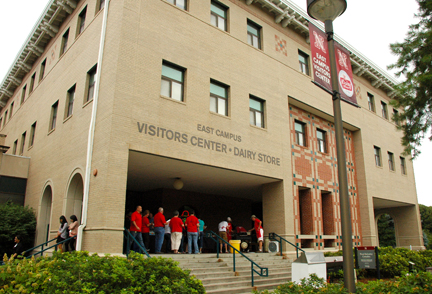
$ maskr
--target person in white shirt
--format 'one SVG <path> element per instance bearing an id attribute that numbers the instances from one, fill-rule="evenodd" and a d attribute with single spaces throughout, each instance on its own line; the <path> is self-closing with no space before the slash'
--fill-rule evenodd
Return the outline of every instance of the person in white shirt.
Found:
<path id="1" fill-rule="evenodd" d="M 170 221 L 171 220 L 168 220 L 164 228 L 165 231 L 164 236 L 165 242 L 166 240 L 165 247 L 165 253 L 170 253 L 171 249 L 171 229 L 169 225 Z"/>
<path id="2" fill-rule="evenodd" d="M 219 223 L 218 228 L 220 237 L 227 242 L 228 242 L 227 233 L 228 222 L 227 221 L 223 221 Z M 227 243 L 221 241 L 220 239 L 220 251 L 222 254 L 222 242 L 224 245 L 225 249 L 225 253 L 227 253 L 228 252 L 227 247 Z"/>

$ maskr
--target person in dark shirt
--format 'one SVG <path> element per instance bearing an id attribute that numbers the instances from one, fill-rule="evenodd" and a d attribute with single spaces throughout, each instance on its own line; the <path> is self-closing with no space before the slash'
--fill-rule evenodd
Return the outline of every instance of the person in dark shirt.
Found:
<path id="1" fill-rule="evenodd" d="M 24 251 L 23 248 L 21 241 L 22 237 L 18 235 L 14 238 L 15 246 L 13 248 L 13 252 L 12 257 L 15 258 L 19 257 L 23 252 Z"/>

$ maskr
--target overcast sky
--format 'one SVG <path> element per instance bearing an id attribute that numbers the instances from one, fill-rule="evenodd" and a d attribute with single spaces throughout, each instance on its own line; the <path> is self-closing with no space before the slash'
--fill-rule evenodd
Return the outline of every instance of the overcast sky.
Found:
<path id="1" fill-rule="evenodd" d="M 403 41 L 410 24 L 418 21 L 414 16 L 418 9 L 418 3 L 414 0 L 348 0 L 347 11 L 334 22 L 334 30 L 336 34 L 385 71 L 387 66 L 395 62 L 397 58 L 390 53 L 389 44 Z M 2 81 L 16 57 L 18 53 L 49 1 L 45 0 L 16 0 L 12 1 L 0 0 L 0 34 L 2 41 L 0 60 L 0 81 Z M 430 166 L 432 162 L 432 143 L 424 139 L 421 156 L 414 161 L 414 167 L 419 203 L 432 207 L 432 191 L 428 184 L 431 180 Z M 301 9 L 306 10 L 306 0 L 287 0 L 297 4 Z"/>

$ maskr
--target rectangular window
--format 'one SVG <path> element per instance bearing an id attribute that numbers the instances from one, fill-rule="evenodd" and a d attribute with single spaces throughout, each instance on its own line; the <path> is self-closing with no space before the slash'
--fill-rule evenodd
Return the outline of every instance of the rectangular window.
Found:
<path id="1" fill-rule="evenodd" d="M 9 120 L 12 118 L 13 114 L 14 102 L 12 102 L 10 106 L 10 109 Z"/>
<path id="2" fill-rule="evenodd" d="M 367 92 L 368 100 L 368 107 L 370 111 L 375 112 L 375 107 L 374 96 L 372 94 L 368 93 Z"/>
<path id="3" fill-rule="evenodd" d="M 85 27 L 86 14 L 87 6 L 80 12 L 78 19 L 77 36 L 81 34 L 83 31 Z"/>
<path id="4" fill-rule="evenodd" d="M 217 27 L 222 30 L 227 31 L 227 8 L 219 4 L 212 0 L 211 5 L 211 24 Z"/>
<path id="5" fill-rule="evenodd" d="M 13 145 L 12 154 L 15 155 L 16 155 L 18 143 L 18 140 L 16 140 Z"/>
<path id="6" fill-rule="evenodd" d="M 393 153 L 389 152 L 388 151 L 388 156 L 389 170 L 393 171 L 395 170 L 394 163 L 394 157 Z"/>
<path id="7" fill-rule="evenodd" d="M 75 94 L 75 85 L 69 89 L 67 93 L 66 109 L 65 118 L 66 118 L 72 115 L 73 113 L 73 106 Z"/>
<path id="8" fill-rule="evenodd" d="M 167 97 L 180 101 L 184 101 L 183 97 L 184 77 L 184 70 L 174 65 L 169 64 L 164 61 L 162 65 L 161 90 L 161 95 Z"/>
<path id="9" fill-rule="evenodd" d="M 303 73 L 307 75 L 309 75 L 309 57 L 308 55 L 304 53 L 299 50 L 298 53 L 299 61 L 300 71 Z"/>
<path id="10" fill-rule="evenodd" d="M 32 147 L 34 144 L 35 135 L 36 125 L 36 121 L 31 127 L 31 129 L 29 141 L 29 147 Z"/>
<path id="11" fill-rule="evenodd" d="M 2 128 L 3 118 L 0 118 L 0 128 Z"/>
<path id="12" fill-rule="evenodd" d="M 388 119 L 388 117 L 387 104 L 381 101 L 381 105 L 382 115 L 383 118 Z"/>
<path id="13" fill-rule="evenodd" d="M 187 0 L 166 0 L 170 3 L 177 6 L 178 7 L 184 10 L 188 9 L 187 8 Z"/>
<path id="14" fill-rule="evenodd" d="M 34 88 L 34 85 L 36 73 L 34 73 L 31 78 L 29 90 L 29 93 L 33 92 Z"/>
<path id="15" fill-rule="evenodd" d="M 67 30 L 64 34 L 62 38 L 62 40 L 60 52 L 60 56 L 64 54 L 67 49 L 69 34 L 69 29 L 67 29 Z"/>
<path id="16" fill-rule="evenodd" d="M 93 99 L 94 98 L 94 94 L 96 81 L 97 65 L 95 65 L 87 74 L 87 93 L 85 102 L 87 102 Z"/>
<path id="17" fill-rule="evenodd" d="M 52 105 L 51 114 L 50 125 L 49 131 L 54 130 L 56 126 L 57 115 L 58 109 L 58 101 Z"/>
<path id="18" fill-rule="evenodd" d="M 405 159 L 404 157 L 400 157 L 401 173 L 404 175 L 408 174 L 406 172 L 406 166 Z"/>
<path id="19" fill-rule="evenodd" d="M 216 82 L 212 81 L 211 80 L 210 87 L 210 111 L 226 116 L 228 116 L 228 87 Z"/>
<path id="20" fill-rule="evenodd" d="M 4 119 L 4 123 L 3 127 L 5 127 L 7 120 L 8 112 L 6 109 Z"/>
<path id="21" fill-rule="evenodd" d="M 40 70 L 39 81 L 40 82 L 44 77 L 46 65 L 46 57 L 41 64 Z"/>
<path id="22" fill-rule="evenodd" d="M 23 104 L 25 100 L 26 90 L 27 85 L 25 85 L 22 90 L 21 99 L 21 104 Z"/>
<path id="23" fill-rule="evenodd" d="M 296 143 L 301 146 L 306 146 L 306 124 L 299 121 L 295 121 L 295 127 L 296 139 Z"/>
<path id="24" fill-rule="evenodd" d="M 318 129 L 317 130 L 317 136 L 318 148 L 320 152 L 325 153 L 326 153 L 326 132 L 322 130 Z"/>
<path id="25" fill-rule="evenodd" d="M 393 121 L 395 121 L 395 116 L 396 118 L 398 116 L 399 112 L 395 109 L 393 109 Z M 396 124 L 396 125 L 400 126 L 400 122 L 395 122 Z"/>
<path id="26" fill-rule="evenodd" d="M 381 166 L 381 149 L 379 147 L 375 146 L 374 147 L 374 153 L 376 166 Z"/>
<path id="27" fill-rule="evenodd" d="M 261 128 L 264 128 L 264 101 L 258 98 L 252 97 L 251 96 L 249 100 L 250 102 L 250 124 Z"/>
<path id="28" fill-rule="evenodd" d="M 100 0 L 99 5 L 99 11 L 104 8 L 105 2 L 105 0 Z"/>
<path id="29" fill-rule="evenodd" d="M 20 153 L 18 154 L 23 155 L 24 150 L 25 146 L 26 133 L 25 131 L 22 135 L 21 139 L 20 152 Z"/>
<path id="30" fill-rule="evenodd" d="M 254 23 L 248 20 L 247 23 L 247 35 L 248 43 L 254 47 L 258 49 L 261 49 L 261 37 L 260 35 L 261 27 Z"/>

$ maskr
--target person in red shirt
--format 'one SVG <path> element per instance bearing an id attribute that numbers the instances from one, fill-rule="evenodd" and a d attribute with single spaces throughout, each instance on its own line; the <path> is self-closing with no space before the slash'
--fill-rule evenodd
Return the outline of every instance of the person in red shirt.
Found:
<path id="1" fill-rule="evenodd" d="M 190 215 L 186 220 L 187 233 L 189 246 L 188 247 L 189 254 L 192 254 L 192 247 L 194 247 L 194 253 L 197 254 L 199 253 L 198 244 L 198 232 L 199 222 L 198 218 L 194 215 L 194 211 L 192 211 Z"/>
<path id="2" fill-rule="evenodd" d="M 129 230 L 131 234 L 142 247 L 144 248 L 144 246 L 141 231 L 142 222 L 142 218 L 141 211 L 142 213 L 142 208 L 141 206 L 137 206 L 136 211 L 132 214 L 131 219 L 131 223 L 130 228 Z M 134 240 L 132 243 L 132 249 L 137 252 L 141 250 Z"/>
<path id="3" fill-rule="evenodd" d="M 232 220 L 229 216 L 227 219 L 228 225 L 226 229 L 228 242 L 232 239 L 232 232 L 233 228 L 232 224 Z"/>
<path id="4" fill-rule="evenodd" d="M 262 221 L 261 221 L 254 215 L 252 215 L 251 218 L 254 223 L 254 228 L 248 231 L 250 232 L 254 230 L 256 231 L 256 235 L 258 240 L 259 246 L 259 252 L 262 253 L 262 247 L 264 236 L 264 232 L 262 226 Z"/>
<path id="5" fill-rule="evenodd" d="M 154 222 L 155 242 L 155 253 L 158 254 L 162 254 L 161 250 L 163 243 L 164 238 L 165 230 L 164 228 L 167 223 L 164 214 L 163 216 L 164 208 L 160 207 L 157 214 L 155 214 L 154 218 Z"/>
<path id="6" fill-rule="evenodd" d="M 182 229 L 184 226 L 182 219 L 177 216 L 179 216 L 179 212 L 178 211 L 174 211 L 174 217 L 170 219 L 169 225 L 171 229 L 171 247 L 175 254 L 179 253 L 178 251 L 180 246 L 182 235 Z"/>
<path id="7" fill-rule="evenodd" d="M 150 249 L 149 245 L 150 239 L 149 232 L 150 234 L 150 228 L 151 224 L 148 217 L 149 215 L 149 210 L 145 210 L 143 214 L 142 221 L 142 226 L 141 231 L 143 239 L 143 242 L 147 251 L 151 250 Z"/>

